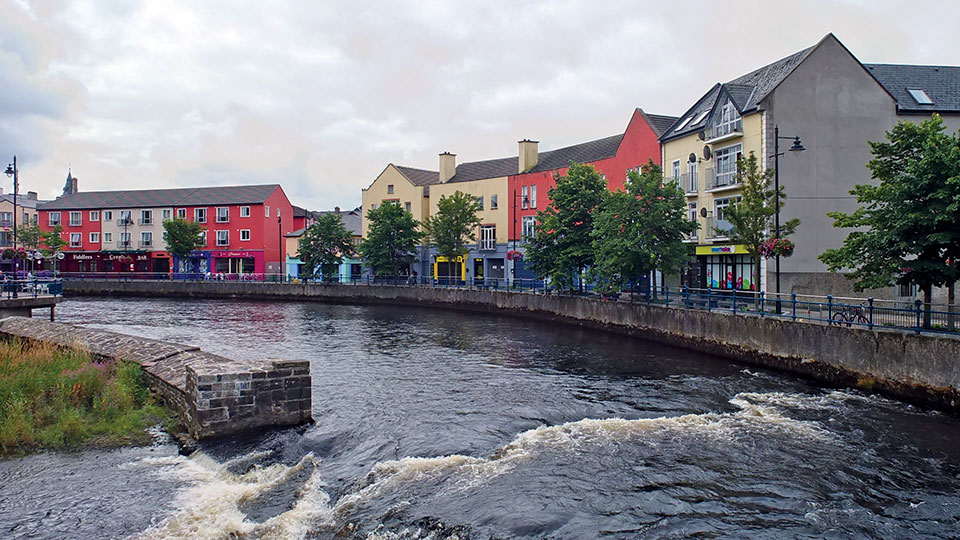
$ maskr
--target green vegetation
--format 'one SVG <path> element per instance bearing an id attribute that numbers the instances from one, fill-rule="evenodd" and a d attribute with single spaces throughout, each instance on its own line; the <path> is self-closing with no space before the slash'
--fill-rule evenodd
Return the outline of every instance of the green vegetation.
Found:
<path id="1" fill-rule="evenodd" d="M 342 262 L 344 255 L 353 255 L 354 249 L 351 232 L 347 230 L 338 214 L 334 213 L 324 213 L 301 235 L 297 257 L 304 263 L 300 275 L 304 278 L 315 279 L 319 277 L 328 282 L 337 282 L 339 277 L 339 266 Z"/>
<path id="2" fill-rule="evenodd" d="M 661 168 L 651 161 L 639 173 L 629 170 L 624 190 L 605 195 L 595 218 L 592 234 L 592 244 L 595 251 L 595 263 L 588 273 L 602 291 L 620 291 L 630 282 L 636 282 L 658 269 L 664 272 L 678 272 L 690 257 L 683 242 L 684 236 L 696 230 L 698 225 L 686 217 L 686 199 L 676 182 L 664 182 Z"/>
<path id="3" fill-rule="evenodd" d="M 419 222 L 396 202 L 385 202 L 378 207 L 367 211 L 368 227 L 367 236 L 361 242 L 359 248 L 367 266 L 373 269 L 377 276 L 392 276 L 405 274 L 410 264 L 416 260 L 415 252 L 417 247 L 424 235 L 418 230 Z"/>
<path id="4" fill-rule="evenodd" d="M 162 222 L 166 234 L 165 241 L 167 246 L 167 250 L 181 259 L 186 257 L 193 251 L 199 249 L 205 245 L 201 235 L 204 230 L 202 223 L 187 221 L 183 219 L 173 219 Z"/>
<path id="5" fill-rule="evenodd" d="M 437 210 L 435 214 L 425 219 L 423 227 L 427 241 L 432 243 L 436 246 L 438 255 L 452 259 L 463 256 L 467 253 L 466 243 L 476 240 L 477 228 L 481 225 L 477 213 L 479 206 L 476 197 L 469 195 L 458 190 L 450 196 L 443 195 L 439 200 Z"/>
<path id="6" fill-rule="evenodd" d="M 170 422 L 169 414 L 154 402 L 145 384 L 140 366 L 133 363 L 95 362 L 86 354 L 39 346 L 28 346 L 14 340 L 0 344 L 0 455 L 37 449 L 56 449 L 80 445 L 111 446 L 148 443 L 150 438 L 144 429 L 159 422 Z"/>

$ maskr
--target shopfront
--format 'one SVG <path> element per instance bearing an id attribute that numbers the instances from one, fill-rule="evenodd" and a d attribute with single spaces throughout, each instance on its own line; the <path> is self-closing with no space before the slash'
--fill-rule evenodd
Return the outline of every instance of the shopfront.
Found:
<path id="1" fill-rule="evenodd" d="M 239 251 L 232 250 L 228 251 L 212 251 L 213 268 L 212 272 L 219 274 L 260 274 L 264 272 L 264 259 L 262 251 Z"/>
<path id="2" fill-rule="evenodd" d="M 682 275 L 682 281 L 685 286 L 696 288 L 714 288 L 718 289 L 755 291 L 760 288 L 754 282 L 755 267 L 756 261 L 747 251 L 746 245 L 722 245 L 696 246 L 696 260 L 689 265 Z"/>
<path id="3" fill-rule="evenodd" d="M 436 256 L 433 268 L 433 275 L 434 279 L 447 280 L 454 280 L 461 281 L 465 279 L 466 271 L 466 257 L 461 257 L 451 258 L 440 256 Z"/>

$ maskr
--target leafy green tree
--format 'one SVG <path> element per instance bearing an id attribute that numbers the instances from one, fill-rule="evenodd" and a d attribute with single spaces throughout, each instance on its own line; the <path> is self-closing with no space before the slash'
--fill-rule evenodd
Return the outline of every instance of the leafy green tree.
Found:
<path id="1" fill-rule="evenodd" d="M 678 272 L 689 259 L 686 247 L 683 243 L 684 236 L 696 230 L 699 226 L 685 217 L 686 202 L 684 193 L 675 182 L 664 182 L 661 168 L 651 161 L 642 168 L 642 174 L 632 171 L 628 173 L 624 191 L 617 191 L 606 196 L 595 218 L 592 234 L 592 243 L 596 259 L 589 272 L 590 277 L 604 290 L 621 290 L 630 281 L 635 281 L 658 269 L 665 272 Z"/>
<path id="2" fill-rule="evenodd" d="M 368 266 L 372 268 L 377 276 L 401 275 L 409 265 L 416 260 L 415 251 L 424 234 L 418 230 L 419 222 L 397 203 L 385 202 L 378 207 L 368 211 L 367 216 L 369 224 L 366 238 L 361 241 L 359 249 Z"/>
<path id="3" fill-rule="evenodd" d="M 462 256 L 467 252 L 466 243 L 476 241 L 477 229 L 480 223 L 477 213 L 479 206 L 474 196 L 458 191 L 450 196 L 441 196 L 435 214 L 425 219 L 423 223 L 425 238 L 436 246 L 439 255 L 451 259 Z"/>
<path id="4" fill-rule="evenodd" d="M 761 248 L 766 240 L 775 235 L 775 218 L 777 198 L 779 196 L 782 211 L 786 196 L 782 185 L 778 194 L 772 185 L 772 180 L 775 173 L 773 169 L 761 170 L 756 156 L 751 151 L 747 158 L 738 160 L 736 176 L 736 183 L 740 185 L 742 198 L 727 208 L 723 217 L 730 222 L 732 229 L 727 233 L 734 244 L 744 244 L 755 262 L 753 280 L 758 291 L 760 282 L 760 263 Z M 780 236 L 785 237 L 793 234 L 801 221 L 795 218 L 780 224 Z"/>
<path id="5" fill-rule="evenodd" d="M 300 239 L 297 256 L 304 263 L 302 273 L 303 277 L 316 278 L 322 275 L 323 281 L 336 281 L 339 274 L 339 267 L 345 255 L 352 255 L 354 250 L 351 232 L 347 230 L 338 214 L 334 213 L 324 213 L 319 216 L 313 225 L 306 229 Z"/>
<path id="6" fill-rule="evenodd" d="M 887 142 L 870 142 L 873 158 L 867 165 L 878 185 L 857 185 L 850 193 L 855 195 L 860 206 L 853 213 L 829 212 L 835 227 L 859 229 L 849 233 L 840 248 L 827 250 L 819 257 L 833 272 L 851 270 L 847 277 L 853 279 L 855 290 L 885 287 L 893 283 L 917 285 L 923 292 L 925 308 L 924 325 L 929 327 L 932 286 L 953 285 L 959 276 L 956 262 L 960 256 L 960 134 L 947 135 L 941 118 L 935 114 L 932 118 L 919 124 L 900 122 L 886 136 Z"/>
<path id="7" fill-rule="evenodd" d="M 541 277 L 549 277 L 556 286 L 571 290 L 582 289 L 584 270 L 594 263 L 594 253 L 591 241 L 595 214 L 607 191 L 605 181 L 593 166 L 571 162 L 565 176 L 555 176 L 556 185 L 547 193 L 552 203 L 545 209 L 538 212 L 534 238 L 526 241 L 528 266 Z"/>
<path id="8" fill-rule="evenodd" d="M 187 257 L 192 252 L 204 246 L 201 234 L 205 228 L 201 223 L 188 221 L 183 219 L 164 220 L 163 225 L 166 236 L 167 251 L 181 259 Z"/>
<path id="9" fill-rule="evenodd" d="M 58 224 L 50 231 L 41 232 L 39 240 L 43 247 L 42 250 L 45 255 L 50 255 L 62 250 L 68 243 L 63 237 L 63 229 L 62 225 Z"/>
<path id="10" fill-rule="evenodd" d="M 25 224 L 17 227 L 17 240 L 18 244 L 26 249 L 33 251 L 39 250 L 41 248 L 43 237 L 43 233 L 38 224 Z"/>

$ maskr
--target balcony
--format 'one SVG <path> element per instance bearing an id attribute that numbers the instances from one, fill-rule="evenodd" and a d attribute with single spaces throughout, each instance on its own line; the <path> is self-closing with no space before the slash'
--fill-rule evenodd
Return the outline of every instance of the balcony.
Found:
<path id="1" fill-rule="evenodd" d="M 682 173 L 679 179 L 678 178 L 679 185 L 687 195 L 695 195 L 698 191 L 698 172 L 693 171 L 691 172 Z"/>
<path id="2" fill-rule="evenodd" d="M 734 138 L 743 136 L 742 119 L 738 118 L 735 122 L 731 122 L 715 126 L 708 126 L 703 130 L 705 134 L 704 142 L 708 144 L 713 144 Z"/>
<path id="3" fill-rule="evenodd" d="M 140 218 L 137 223 L 142 226 L 151 226 L 155 223 L 154 222 L 151 218 Z"/>
<path id="4" fill-rule="evenodd" d="M 12 221 L 10 220 L 4 220 L 0 221 L 0 227 L 7 228 L 8 228 L 12 227 Z"/>
<path id="5" fill-rule="evenodd" d="M 706 174 L 706 190 L 716 190 L 726 188 L 730 188 L 738 186 L 736 182 L 736 165 L 729 170 L 718 172 L 713 168 L 708 168 L 705 170 Z"/>
<path id="6" fill-rule="evenodd" d="M 714 217 L 708 217 L 706 220 L 706 225 L 705 230 L 707 239 L 723 239 L 729 237 L 729 232 L 732 228 L 730 222 L 724 219 L 718 219 Z"/>
<path id="7" fill-rule="evenodd" d="M 699 230 L 683 234 L 683 242 L 697 242 L 698 240 L 698 236 Z"/>
<path id="8" fill-rule="evenodd" d="M 153 244 L 152 240 L 141 240 L 139 243 L 139 248 L 149 248 L 153 246 Z"/>
<path id="9" fill-rule="evenodd" d="M 134 221 L 129 217 L 125 218 L 120 218 L 116 220 L 116 224 L 118 227 L 122 227 L 126 226 L 128 227 L 133 225 Z"/>
<path id="10" fill-rule="evenodd" d="M 130 248 L 131 246 L 131 242 L 129 241 L 119 240 L 121 241 L 117 241 L 117 247 L 120 248 Z"/>

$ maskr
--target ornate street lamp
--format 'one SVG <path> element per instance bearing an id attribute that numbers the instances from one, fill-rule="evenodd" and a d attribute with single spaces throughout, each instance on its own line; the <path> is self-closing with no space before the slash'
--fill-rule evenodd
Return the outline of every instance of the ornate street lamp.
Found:
<path id="1" fill-rule="evenodd" d="M 13 216 L 13 249 L 16 250 L 17 236 L 17 217 L 18 211 L 17 206 L 18 184 L 18 173 L 17 158 L 14 154 L 12 163 L 7 166 L 5 173 L 6 175 L 13 178 L 13 189 L 14 187 L 13 200 L 14 209 Z M 14 272 L 16 276 L 16 262 L 14 262 Z"/>
<path id="2" fill-rule="evenodd" d="M 783 139 L 795 141 L 788 151 L 796 154 L 805 150 L 800 140 L 800 136 L 779 136 L 779 126 L 775 125 L 774 143 L 775 142 L 774 154 L 770 157 L 774 157 L 775 178 L 775 238 L 779 239 L 781 234 L 780 223 L 780 196 L 779 173 L 779 157 L 785 153 L 780 151 L 780 146 L 779 141 Z M 777 314 L 781 313 L 781 302 L 780 293 L 781 285 L 780 254 L 775 255 L 775 276 L 776 287 L 775 292 L 777 293 L 776 306 Z"/>

